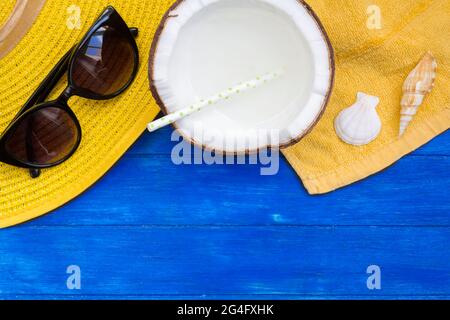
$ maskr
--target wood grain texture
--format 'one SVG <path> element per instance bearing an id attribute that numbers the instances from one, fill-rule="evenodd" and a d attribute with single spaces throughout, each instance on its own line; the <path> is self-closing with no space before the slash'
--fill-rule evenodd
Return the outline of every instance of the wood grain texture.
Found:
<path id="1" fill-rule="evenodd" d="M 260 177 L 258 166 L 174 166 L 170 159 L 170 131 L 166 129 L 152 135 L 144 135 L 110 173 L 84 195 L 54 213 L 21 226 L 0 231 L 0 299 L 20 298 L 155 299 L 265 299 L 320 299 L 373 298 L 450 299 L 450 177 L 450 134 L 446 133 L 385 171 L 362 182 L 327 195 L 310 197 L 305 191 L 292 169 L 283 161 L 278 176 Z M 366 286 L 366 268 L 374 263 L 382 268 L 382 291 L 369 291 Z M 82 289 L 74 292 L 66 288 L 66 267 L 74 263 L 82 268 Z"/>
<path id="2" fill-rule="evenodd" d="M 81 295 L 83 294 L 73 295 L 69 294 L 65 295 L 61 294 L 55 295 L 38 295 L 2 295 L 2 299 L 7 300 L 88 300 L 173 300 L 177 301 L 182 300 L 276 300 L 362 300 L 450 300 L 450 295 L 426 295 L 422 296 L 418 295 L 369 295 L 307 295 L 288 295 L 284 294 L 274 295 L 247 295 L 243 294 L 227 295 L 176 295 L 144 295 L 140 294 L 134 295 L 125 295 L 121 294 L 117 295 Z"/>
<path id="3" fill-rule="evenodd" d="M 436 295 L 447 294 L 450 286 L 450 260 L 445 252 L 450 242 L 450 228 L 334 227 L 130 227 L 52 227 L 32 228 L 26 227 L 27 237 L 33 238 L 33 244 L 18 240 L 23 233 L 23 228 L 9 229 L 0 236 L 0 252 L 14 248 L 14 260 L 6 260 L 3 254 L 0 258 L 0 289 L 3 294 L 73 294 L 66 286 L 66 266 L 79 265 L 82 271 L 82 294 L 98 294 L 132 295 L 137 293 L 151 295 L 232 295 L 236 294 L 261 295 L 345 295 L 388 295 L 423 295 L 424 291 Z M 371 292 L 366 288 L 367 266 L 378 264 L 383 270 L 382 290 Z"/>
<path id="4" fill-rule="evenodd" d="M 409 156 L 384 172 L 354 185 L 324 196 L 308 196 L 295 173 L 286 162 L 282 160 L 279 174 L 275 176 L 260 176 L 259 166 L 248 165 L 226 166 L 188 165 L 175 166 L 167 153 L 156 154 L 157 149 L 151 146 L 152 141 L 168 141 L 168 137 L 160 133 L 159 139 L 145 136 L 96 187 L 88 191 L 86 195 L 66 206 L 63 210 L 32 222 L 32 226 L 49 225 L 249 225 L 365 225 L 450 226 L 450 205 L 448 199 L 450 184 L 449 174 L 450 160 L 447 155 L 439 155 L 443 150 L 436 150 L 442 143 L 429 148 L 431 156 Z M 150 154 L 142 154 L 143 150 L 150 150 Z"/>

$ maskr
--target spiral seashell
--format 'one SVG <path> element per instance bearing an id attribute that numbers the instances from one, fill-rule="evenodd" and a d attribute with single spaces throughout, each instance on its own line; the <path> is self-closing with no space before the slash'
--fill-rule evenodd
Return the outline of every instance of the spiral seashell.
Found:
<path id="1" fill-rule="evenodd" d="M 381 120 L 376 110 L 380 100 L 378 97 L 372 96 L 359 92 L 357 95 L 357 100 L 355 104 L 341 112 L 335 120 L 335 129 L 338 136 L 346 143 L 356 146 L 360 146 L 368 144 L 377 138 L 381 131 L 382 125 Z"/>
<path id="2" fill-rule="evenodd" d="M 437 70 L 437 62 L 431 52 L 427 52 L 419 63 L 407 78 L 403 86 L 403 96 L 401 102 L 401 114 L 399 136 L 401 137 L 405 132 L 410 123 L 417 113 L 419 108 L 422 104 L 426 95 L 430 93 L 433 89 Z"/>

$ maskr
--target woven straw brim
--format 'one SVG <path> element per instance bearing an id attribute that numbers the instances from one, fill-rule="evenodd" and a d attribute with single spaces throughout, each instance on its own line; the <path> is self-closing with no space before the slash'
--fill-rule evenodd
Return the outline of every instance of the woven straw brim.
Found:
<path id="1" fill-rule="evenodd" d="M 12 51 L 0 60 L 0 131 L 4 130 L 27 99 L 57 62 L 83 35 L 107 5 L 114 5 L 129 26 L 138 27 L 140 31 L 137 41 L 141 60 L 138 76 L 130 89 L 116 99 L 101 102 L 75 97 L 68 102 L 82 124 L 83 140 L 80 148 L 70 160 L 55 168 L 44 170 L 41 177 L 37 179 L 31 179 L 27 170 L 17 168 L 4 164 L 0 164 L 0 227 L 5 227 L 20 223 L 47 213 L 61 206 L 80 194 L 102 177 L 136 140 L 145 129 L 147 123 L 153 119 L 159 111 L 149 91 L 147 61 L 152 39 L 161 18 L 173 2 L 172 0 L 48 0 L 31 28 Z M 69 30 L 67 23 L 68 13 L 66 9 L 73 5 L 78 6 L 81 10 L 81 29 Z M 0 24 L 5 21 L 14 4 L 12 0 L 2 0 L 0 4 Z M 67 84 L 65 78 L 54 91 L 53 97 L 60 94 Z"/>
<path id="2" fill-rule="evenodd" d="M 14 7 L 15 3 L 16 0 L 2 0 L 1 4 L 0 5 L 0 26 L 2 26 L 6 21 L 9 17 Z"/>

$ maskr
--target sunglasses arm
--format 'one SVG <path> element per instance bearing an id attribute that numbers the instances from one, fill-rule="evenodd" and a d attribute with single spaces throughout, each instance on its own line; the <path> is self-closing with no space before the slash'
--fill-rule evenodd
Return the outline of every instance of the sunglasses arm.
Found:
<path id="1" fill-rule="evenodd" d="M 76 47 L 73 47 L 65 54 L 57 64 L 50 72 L 25 104 L 19 112 L 16 118 L 34 106 L 45 101 L 51 92 L 67 71 L 72 54 Z M 138 36 L 138 28 L 130 28 L 130 32 L 134 37 Z"/>
<path id="2" fill-rule="evenodd" d="M 52 70 L 39 86 L 33 94 L 21 109 L 16 116 L 14 120 L 18 118 L 22 114 L 28 110 L 36 105 L 41 103 L 45 101 L 50 93 L 66 72 L 68 68 L 69 61 L 74 48 L 68 51 Z M 30 174 L 32 178 L 37 178 L 40 174 L 40 169 L 30 169 Z M 28 137 L 31 133 L 28 135 L 27 133 L 27 152 L 32 154 L 31 147 L 28 146 L 31 143 L 29 137 Z"/>
<path id="3" fill-rule="evenodd" d="M 22 108 L 17 115 L 15 119 L 25 112 L 29 109 L 40 103 L 44 102 L 55 86 L 61 80 L 62 76 L 66 73 L 70 59 L 71 54 L 74 48 L 70 49 L 52 70 L 39 86 Z"/>
<path id="4" fill-rule="evenodd" d="M 129 28 L 129 29 L 133 37 L 136 38 L 138 37 L 139 32 L 138 28 L 134 27 L 133 27 Z"/>
<path id="5" fill-rule="evenodd" d="M 65 74 L 67 72 L 72 54 L 76 47 L 76 46 L 68 51 L 60 60 L 57 64 L 50 72 L 33 94 L 18 113 L 15 119 L 25 112 L 29 109 L 36 105 L 45 101 L 50 93 Z M 36 178 L 40 176 L 41 171 L 38 169 L 30 169 L 30 174 L 32 178 Z M 131 35 L 136 38 L 139 33 L 138 28 L 130 28 Z M 31 153 L 31 150 L 27 151 Z M 28 146 L 29 141 L 27 141 Z"/>

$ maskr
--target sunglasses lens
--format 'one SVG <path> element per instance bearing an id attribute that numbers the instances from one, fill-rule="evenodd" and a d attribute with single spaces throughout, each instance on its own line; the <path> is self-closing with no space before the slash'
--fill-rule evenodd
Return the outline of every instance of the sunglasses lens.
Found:
<path id="1" fill-rule="evenodd" d="M 10 156 L 19 161 L 24 163 L 38 165 L 49 165 L 57 163 L 67 157 L 73 150 L 77 144 L 79 133 L 77 125 L 71 116 L 65 111 L 59 108 L 51 107 L 47 107 L 31 113 L 22 118 L 19 124 L 12 129 L 13 131 L 9 136 L 5 144 L 6 151 Z"/>
<path id="2" fill-rule="evenodd" d="M 72 80 L 75 86 L 82 88 L 101 96 L 106 96 L 114 94 L 120 91 L 130 81 L 135 67 L 134 54 L 134 50 L 129 38 L 124 33 L 111 26 L 103 26 L 94 33 L 83 47 L 79 49 L 73 61 L 72 70 Z"/>

